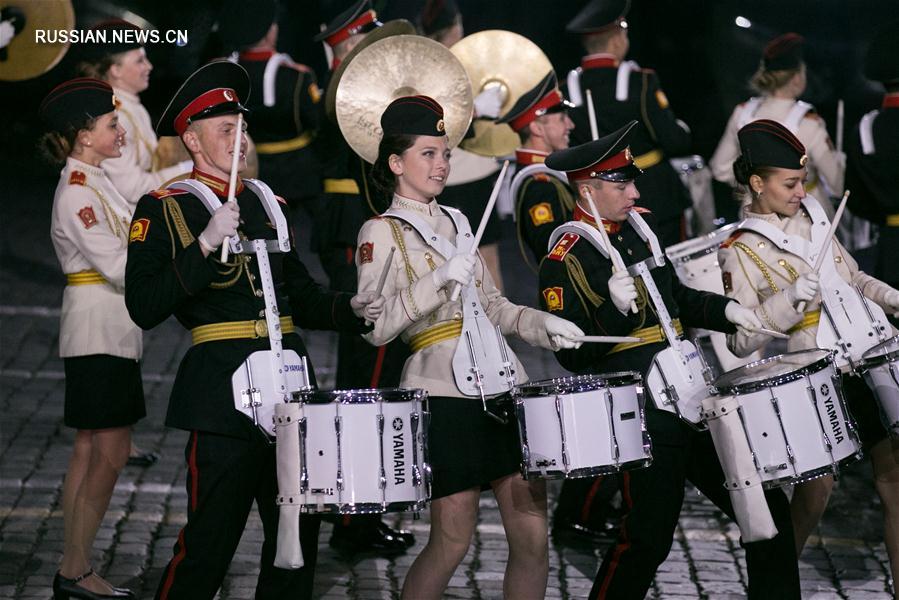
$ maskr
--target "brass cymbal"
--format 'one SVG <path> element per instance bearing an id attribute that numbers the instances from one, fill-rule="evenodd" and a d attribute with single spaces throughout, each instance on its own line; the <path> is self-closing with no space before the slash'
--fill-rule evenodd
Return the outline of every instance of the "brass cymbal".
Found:
<path id="1" fill-rule="evenodd" d="M 382 39 L 396 35 L 416 34 L 416 29 L 412 23 L 404 19 L 397 19 L 388 22 L 370 32 L 351 50 L 333 73 L 329 81 L 325 96 L 325 106 L 326 114 L 332 121 L 336 121 L 335 100 L 338 85 L 348 64 L 363 50 L 372 44 Z"/>
<path id="2" fill-rule="evenodd" d="M 3 7 L 15 6 L 24 14 L 25 22 L 24 27 L 5 48 L 7 55 L 5 60 L 0 61 L 0 81 L 17 81 L 30 79 L 46 73 L 61 60 L 69 48 L 70 43 L 54 43 L 40 42 L 36 40 L 36 31 L 39 30 L 56 37 L 61 30 L 70 31 L 74 29 L 75 17 L 71 0 L 43 0 L 39 2 L 32 0 L 14 0 L 3 3 Z"/>
<path id="3" fill-rule="evenodd" d="M 548 58 L 537 45 L 524 36 L 506 30 L 485 30 L 467 36 L 452 46 L 451 51 L 464 66 L 471 82 L 474 97 L 491 86 L 500 86 L 503 100 L 500 114 L 507 112 L 521 96 L 540 82 L 553 67 Z M 497 124 L 487 121 L 475 121 L 475 137 L 464 140 L 462 147 L 468 151 L 487 156 L 504 156 L 512 153 L 521 144 L 518 136 L 507 124 Z"/>
<path id="4" fill-rule="evenodd" d="M 381 137 L 380 116 L 391 101 L 402 96 L 421 94 L 434 98 L 444 108 L 444 121 L 450 147 L 455 147 L 465 135 L 471 122 L 473 103 L 470 83 L 462 65 L 451 52 L 440 43 L 418 35 L 396 35 L 373 43 L 357 55 L 344 71 L 336 95 L 336 111 L 338 124 L 346 140 L 356 153 L 372 164 L 376 160 Z"/>

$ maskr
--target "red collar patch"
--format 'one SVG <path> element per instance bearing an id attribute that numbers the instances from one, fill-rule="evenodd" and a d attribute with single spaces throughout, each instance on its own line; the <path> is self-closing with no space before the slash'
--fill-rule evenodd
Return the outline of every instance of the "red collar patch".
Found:
<path id="1" fill-rule="evenodd" d="M 547 256 L 548 259 L 561 262 L 570 251 L 575 244 L 580 239 L 580 235 L 570 232 L 563 235 L 558 241 L 552 250 Z"/>

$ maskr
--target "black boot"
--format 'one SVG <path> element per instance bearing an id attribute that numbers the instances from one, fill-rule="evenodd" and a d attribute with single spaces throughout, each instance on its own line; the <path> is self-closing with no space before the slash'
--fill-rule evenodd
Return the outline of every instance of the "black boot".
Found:
<path id="1" fill-rule="evenodd" d="M 378 527 L 382 533 L 392 535 L 402 540 L 408 549 L 413 546 L 415 542 L 415 538 L 413 533 L 407 530 L 399 529 L 394 529 L 392 528 L 381 520 L 379 520 Z"/>
<path id="2" fill-rule="evenodd" d="M 339 518 L 334 528 L 330 542 L 330 546 L 346 555 L 371 554 L 381 556 L 393 556 L 406 552 L 407 544 L 393 530 L 386 526 L 382 529 L 379 515 L 350 516 L 349 523 L 345 523 L 343 518 Z"/>
<path id="3" fill-rule="evenodd" d="M 113 594 L 104 594 L 93 592 L 85 588 L 78 585 L 79 582 L 94 574 L 93 568 L 87 572 L 75 578 L 67 578 L 57 572 L 53 581 L 53 596 L 54 600 L 104 600 L 108 599 L 127 600 L 134 600 L 137 598 L 132 591 L 124 588 L 114 588 Z"/>

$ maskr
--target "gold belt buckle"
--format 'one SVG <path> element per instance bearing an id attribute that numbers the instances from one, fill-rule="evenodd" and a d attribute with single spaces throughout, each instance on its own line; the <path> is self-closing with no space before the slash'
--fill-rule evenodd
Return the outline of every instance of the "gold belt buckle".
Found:
<path id="1" fill-rule="evenodd" d="M 264 337 L 268 337 L 268 328 L 266 320 L 262 319 L 263 320 L 256 320 L 254 323 L 254 331 L 257 338 Z"/>

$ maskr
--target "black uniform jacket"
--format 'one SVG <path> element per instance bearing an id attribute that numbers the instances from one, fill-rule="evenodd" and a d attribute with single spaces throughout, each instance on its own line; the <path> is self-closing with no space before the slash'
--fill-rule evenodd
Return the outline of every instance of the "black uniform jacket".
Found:
<path id="1" fill-rule="evenodd" d="M 586 239 L 563 236 L 541 264 L 539 274 L 540 299 L 543 309 L 576 323 L 588 335 L 626 336 L 636 329 L 658 325 L 659 321 L 641 280 L 637 278 L 638 296 L 637 302 L 638 313 L 622 314 L 614 304 L 609 293 L 608 281 L 612 274 L 611 262 L 600 254 Z M 731 300 L 721 295 L 695 290 L 682 284 L 668 261 L 663 266 L 651 270 L 651 275 L 672 317 L 679 318 L 684 327 L 698 327 L 733 333 L 735 328 L 724 316 L 724 308 Z M 621 371 L 635 371 L 645 376 L 654 355 L 669 346 L 664 342 L 658 342 L 610 353 L 615 344 L 584 343 L 579 349 L 557 351 L 555 356 L 563 367 L 578 374 L 597 374 Z M 619 251 L 626 265 L 635 263 L 651 257 L 650 249 L 628 222 L 606 224 L 610 240 Z M 647 397 L 647 420 L 650 432 L 655 443 L 680 443 L 683 433 L 674 415 L 657 410 Z M 592 219 L 577 209 L 575 218 L 592 223 Z M 652 228 L 655 223 L 651 213 L 643 212 L 642 216 Z"/>
<path id="2" fill-rule="evenodd" d="M 891 94 L 897 97 L 895 102 L 886 101 L 871 123 L 871 130 L 874 152 L 864 155 L 858 126 L 852 128 L 848 136 L 846 188 L 852 191 L 848 202 L 854 213 L 881 225 L 876 272 L 878 278 L 895 285 L 899 280 L 899 263 L 895 259 L 899 251 L 899 216 L 889 217 L 899 214 L 899 94 Z"/>
<path id="3" fill-rule="evenodd" d="M 320 127 L 323 116 L 321 94 L 313 71 L 304 65 L 296 64 L 281 64 L 276 72 L 274 90 L 274 106 L 264 106 L 263 85 L 265 68 L 274 52 L 243 52 L 239 58 L 239 64 L 247 70 L 253 92 L 246 105 L 251 112 L 248 118 L 249 131 L 259 150 L 260 176 L 276 193 L 291 199 L 311 196 L 321 192 L 321 184 L 318 175 L 320 166 L 311 144 L 311 139 Z M 262 151 L 266 144 L 289 142 L 301 136 L 307 137 L 305 147 L 288 150 L 278 150 L 272 153 Z"/>
<path id="4" fill-rule="evenodd" d="M 207 225 L 211 215 L 198 198 L 189 193 L 169 190 L 161 190 L 141 197 L 132 222 L 125 281 L 127 307 L 134 322 L 144 329 L 151 329 L 173 315 L 187 330 L 205 324 L 264 319 L 264 301 L 257 262 L 254 256 L 230 257 L 224 266 L 217 251 L 204 258 L 196 238 Z M 205 342 L 191 347 L 182 360 L 174 383 L 166 420 L 167 426 L 246 437 L 255 429 L 250 420 L 233 408 L 231 375 L 251 352 L 269 349 L 269 339 L 263 338 Z M 280 315 L 292 317 L 296 327 L 364 332 L 371 328 L 354 315 L 350 306 L 350 294 L 332 292 L 321 287 L 314 281 L 295 251 L 269 254 Z M 239 184 L 237 199 L 241 216 L 240 235 L 249 239 L 276 239 L 276 232 L 259 200 L 251 190 Z M 209 184 L 223 201 L 227 198 L 226 183 L 195 171 L 193 177 Z M 306 349 L 298 333 L 284 333 L 283 346 L 305 356 Z M 296 247 L 291 234 L 291 247 Z"/>
<path id="5" fill-rule="evenodd" d="M 644 174 L 635 182 L 642 196 L 641 204 L 652 211 L 660 223 L 680 219 L 684 209 L 693 205 L 688 193 L 667 158 L 691 154 L 691 141 L 689 132 L 679 125 L 654 71 L 650 69 L 634 69 L 629 76 L 628 98 L 624 102 L 616 99 L 618 67 L 611 59 L 588 59 L 582 60 L 580 83 L 585 105 L 569 111 L 576 128 L 571 133 L 571 146 L 591 141 L 591 136 L 586 103 L 586 89 L 592 91 L 599 136 L 615 131 L 632 120 L 639 120 L 639 125 L 632 131 L 630 148 L 639 166 L 644 169 Z M 643 168 L 641 158 L 651 153 L 662 159 L 652 166 Z"/>

